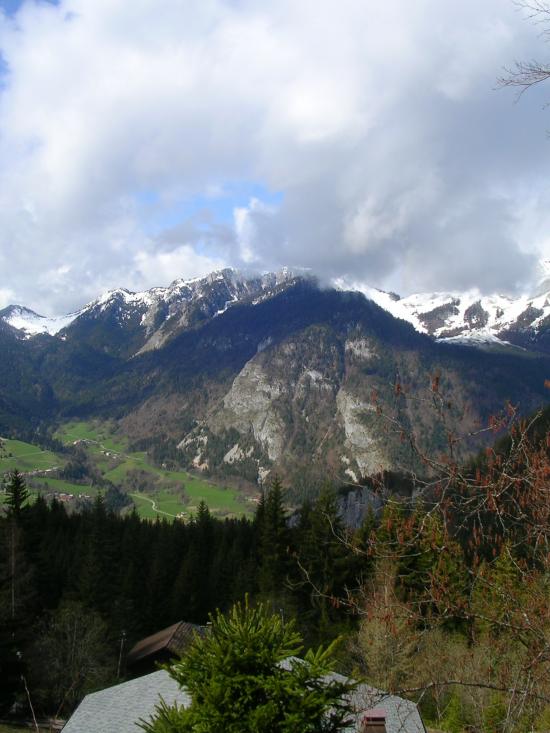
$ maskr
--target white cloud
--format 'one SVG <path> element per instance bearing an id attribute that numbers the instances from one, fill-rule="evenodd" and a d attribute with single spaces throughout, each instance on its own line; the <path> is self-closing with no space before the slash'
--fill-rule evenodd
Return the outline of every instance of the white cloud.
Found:
<path id="1" fill-rule="evenodd" d="M 13 304 L 14 292 L 8 288 L 0 288 L 0 309 L 5 307 L 12 303 Z"/>
<path id="2" fill-rule="evenodd" d="M 222 260 L 212 258 L 199 254 L 189 245 L 183 245 L 170 252 L 152 252 L 138 251 L 134 260 L 136 272 L 135 277 L 137 282 L 153 282 L 162 287 L 178 278 L 183 277 L 187 279 L 203 276 L 215 270 L 224 268 L 225 264 Z"/>
<path id="3" fill-rule="evenodd" d="M 528 95 L 516 106 L 507 92 L 492 90 L 502 66 L 516 58 L 533 58 L 538 32 L 522 19 L 510 1 L 399 0 L 389 5 L 376 0 L 276 0 L 204 0 L 195 4 L 173 0 L 62 0 L 58 6 L 28 1 L 14 19 L 0 16 L 0 47 L 9 71 L 0 94 L 0 287 L 12 290 L 15 298 L 46 311 L 68 310 L 107 286 L 146 287 L 223 264 L 249 263 L 267 268 L 285 264 L 310 267 L 328 278 L 352 274 L 377 285 L 414 289 L 464 287 L 511 289 L 521 287 L 533 274 L 533 251 L 545 245 L 550 216 L 547 205 L 546 116 L 541 109 L 544 89 Z M 216 220 L 216 193 L 233 181 L 255 181 L 283 195 L 279 207 L 258 200 L 236 206 L 234 222 Z M 176 224 L 166 215 L 166 232 L 151 234 L 147 218 L 162 223 L 167 206 L 198 194 L 213 196 L 207 227 L 194 221 Z M 146 206 L 135 197 L 138 191 L 155 192 L 157 201 Z"/>

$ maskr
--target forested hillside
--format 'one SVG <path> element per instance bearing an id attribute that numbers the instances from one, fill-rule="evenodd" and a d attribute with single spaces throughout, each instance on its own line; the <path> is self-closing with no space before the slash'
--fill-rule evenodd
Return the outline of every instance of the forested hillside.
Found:
<path id="1" fill-rule="evenodd" d="M 411 499 L 389 498 L 382 510 L 368 513 L 359 529 L 346 529 L 338 512 L 337 495 L 320 486 L 318 498 L 290 517 L 285 509 L 285 491 L 276 480 L 265 493 L 253 519 L 215 520 L 204 505 L 190 523 L 143 522 L 135 514 L 123 517 L 107 512 L 100 497 L 90 511 L 68 516 L 61 505 L 40 500 L 28 506 L 21 479 L 16 476 L 8 491 L 8 512 L 1 520 L 0 590 L 2 689 L 4 711 L 17 699 L 25 706 L 21 677 L 22 672 L 38 709 L 45 712 L 68 711 L 86 691 L 115 681 L 123 633 L 127 644 L 181 619 L 204 624 L 215 608 L 225 609 L 248 593 L 253 602 L 261 600 L 286 617 L 295 617 L 308 645 L 342 635 L 341 671 L 363 675 L 372 685 L 418 699 L 426 720 L 445 731 L 546 730 L 550 708 L 549 506 L 550 440 L 548 412 L 524 423 L 510 410 L 492 423 L 493 435 L 506 428 L 507 434 L 491 449 L 465 465 L 439 455 L 425 456 L 434 472 L 425 483 L 409 477 L 415 487 Z"/>

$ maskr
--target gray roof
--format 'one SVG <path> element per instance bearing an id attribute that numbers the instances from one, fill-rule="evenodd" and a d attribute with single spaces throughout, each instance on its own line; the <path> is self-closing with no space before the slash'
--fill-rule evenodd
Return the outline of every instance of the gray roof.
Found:
<path id="1" fill-rule="evenodd" d="M 87 695 L 64 727 L 62 733 L 137 733 L 142 730 L 136 724 L 141 719 L 148 720 L 154 712 L 161 696 L 170 706 L 176 703 L 186 706 L 190 704 L 190 698 L 169 675 L 164 669 L 157 672 Z M 355 713 L 355 723 L 347 730 L 351 733 L 360 730 L 360 723 L 366 712 L 371 710 L 384 711 L 386 720 L 386 733 L 425 733 L 425 728 L 415 703 L 400 697 L 386 693 L 366 684 L 360 684 L 351 697 Z M 288 669 L 292 663 L 303 661 L 296 658 L 289 658 L 280 663 L 282 667 Z M 343 681 L 349 679 L 337 673 L 331 673 L 325 678 Z"/>
<path id="2" fill-rule="evenodd" d="M 404 698 L 389 694 L 365 684 L 360 684 L 352 697 L 356 714 L 356 720 L 355 727 L 350 728 L 350 731 L 359 730 L 361 720 L 367 710 L 384 710 L 386 721 L 386 733 L 426 733 L 424 725 L 415 703 Z"/>
<path id="3" fill-rule="evenodd" d="M 161 697 L 171 706 L 176 702 L 181 705 L 189 705 L 190 697 L 180 689 L 177 683 L 164 669 L 145 676 L 87 695 L 63 728 L 63 733 L 144 733 L 137 725 L 140 719 L 150 720 Z"/>
<path id="4" fill-rule="evenodd" d="M 359 685 L 351 696 L 351 700 L 355 711 L 355 717 L 354 724 L 348 729 L 349 733 L 353 733 L 360 730 L 360 724 L 366 712 L 373 710 L 384 710 L 386 721 L 386 733 L 427 733 L 415 703 L 404 698 L 390 694 L 364 683 Z M 335 672 L 329 674 L 324 678 L 344 682 L 350 679 Z M 282 661 L 281 666 L 288 669 L 294 661 L 303 661 L 295 657 L 291 657 Z"/>

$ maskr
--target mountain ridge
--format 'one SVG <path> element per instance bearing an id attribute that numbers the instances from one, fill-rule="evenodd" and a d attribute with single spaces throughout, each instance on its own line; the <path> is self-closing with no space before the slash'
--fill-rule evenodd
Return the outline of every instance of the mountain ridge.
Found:
<path id="1" fill-rule="evenodd" d="M 0 311 L 0 320 L 17 330 L 24 339 L 43 334 L 70 338 L 71 328 L 83 320 L 107 318 L 142 329 L 143 337 L 135 353 L 159 348 L 183 329 L 217 316 L 236 303 L 271 296 L 300 277 L 316 281 L 315 276 L 295 272 L 288 268 L 258 275 L 227 268 L 191 279 L 177 278 L 170 285 L 135 292 L 122 287 L 107 291 L 75 312 L 61 316 L 45 317 L 24 306 L 12 305 Z M 402 297 L 361 283 L 347 283 L 341 278 L 334 283 L 338 289 L 357 291 L 396 317 L 411 323 L 416 330 L 440 340 L 447 340 L 474 346 L 514 346 L 546 353 L 550 352 L 550 338 L 546 335 L 550 327 L 550 265 L 545 261 L 543 271 L 544 276 L 535 294 L 512 297 L 498 294 L 484 295 L 475 289 L 464 291 L 417 293 Z"/>
<path id="2" fill-rule="evenodd" d="M 109 419 L 140 449 L 155 445 L 156 455 L 177 455 L 182 465 L 222 477 L 233 476 L 256 482 L 277 471 L 295 487 L 321 483 L 329 476 L 353 482 L 381 470 L 409 468 L 413 459 L 402 434 L 415 433 L 420 450 L 446 452 L 449 432 L 465 436 L 457 450 L 464 456 L 481 447 L 483 438 L 475 435 L 509 400 L 526 414 L 547 401 L 545 382 L 550 372 L 550 359 L 542 352 L 521 350 L 481 351 L 419 333 L 408 320 L 398 318 L 360 293 L 320 287 L 314 280 L 290 273 L 243 282 L 231 271 L 195 282 L 191 299 L 176 280 L 172 313 L 163 292 L 162 309 L 120 289 L 97 301 L 56 336 L 42 332 L 28 339 L 0 320 L 0 344 L 4 358 L 0 364 L 0 429 L 4 435 L 25 425 L 53 427 L 71 419 Z M 435 374 L 444 397 L 442 421 L 434 412 L 431 384 Z M 165 338 L 154 348 L 143 348 L 154 333 Z"/>

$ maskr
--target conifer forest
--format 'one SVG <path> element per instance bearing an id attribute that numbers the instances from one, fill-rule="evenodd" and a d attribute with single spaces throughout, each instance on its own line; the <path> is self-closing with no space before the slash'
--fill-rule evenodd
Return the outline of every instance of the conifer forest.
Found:
<path id="1" fill-rule="evenodd" d="M 338 510 L 338 493 L 328 486 L 290 515 L 285 506 L 285 489 L 277 478 L 263 493 L 253 518 L 216 520 L 203 503 L 192 521 L 143 521 L 133 512 L 122 516 L 106 509 L 101 495 L 87 511 L 68 514 L 62 504 L 38 499 L 30 504 L 23 477 L 13 472 L 8 488 L 7 511 L 0 521 L 0 579 L 1 657 L 3 666 L 2 707 L 5 712 L 24 694 L 23 679 L 38 711 L 66 716 L 86 692 L 125 678 L 124 654 L 135 641 L 180 620 L 206 624 L 215 610 L 225 611 L 246 597 L 252 604 L 262 602 L 283 618 L 294 619 L 307 647 L 339 639 L 338 653 L 341 669 L 381 688 L 418 700 L 425 720 L 444 731 L 470 726 L 477 730 L 543 730 L 550 716 L 549 501 L 550 452 L 549 411 L 520 421 L 510 409 L 493 429 L 505 428 L 505 437 L 464 465 L 433 460 L 415 498 L 389 497 L 382 510 L 369 510 L 359 528 L 345 527 Z"/>

